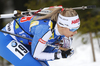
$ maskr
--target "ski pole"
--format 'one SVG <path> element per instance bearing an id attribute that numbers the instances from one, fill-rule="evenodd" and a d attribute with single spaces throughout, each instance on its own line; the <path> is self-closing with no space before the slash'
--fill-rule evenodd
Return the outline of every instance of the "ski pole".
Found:
<path id="1" fill-rule="evenodd" d="M 32 39 L 25 37 L 15 34 L 11 33 L 6 31 L 0 30 L 0 32 L 6 33 L 12 35 L 22 38 L 29 40 L 33 41 L 32 40 Z M 58 46 L 47 44 L 45 45 L 53 47 L 56 49 L 59 49 L 65 51 L 69 50 L 69 49 Z"/>

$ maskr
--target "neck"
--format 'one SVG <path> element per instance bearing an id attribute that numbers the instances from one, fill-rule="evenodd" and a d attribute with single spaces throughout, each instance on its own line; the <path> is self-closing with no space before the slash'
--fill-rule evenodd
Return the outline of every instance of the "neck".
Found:
<path id="1" fill-rule="evenodd" d="M 56 35 L 61 35 L 61 33 L 59 32 L 57 24 L 56 25 L 55 27 Z"/>

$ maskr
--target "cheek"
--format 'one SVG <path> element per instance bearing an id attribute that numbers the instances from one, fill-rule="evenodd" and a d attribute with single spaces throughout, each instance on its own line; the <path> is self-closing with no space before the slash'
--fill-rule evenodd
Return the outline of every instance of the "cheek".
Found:
<path id="1" fill-rule="evenodd" d="M 69 29 L 66 29 L 63 31 L 64 35 L 69 35 L 70 33 Z"/>

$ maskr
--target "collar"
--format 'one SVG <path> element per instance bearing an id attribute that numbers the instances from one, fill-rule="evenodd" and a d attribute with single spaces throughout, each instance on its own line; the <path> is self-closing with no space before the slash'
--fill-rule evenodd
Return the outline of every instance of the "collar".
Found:
<path id="1" fill-rule="evenodd" d="M 61 35 L 58 30 L 57 23 L 55 26 L 55 34 L 57 35 Z"/>

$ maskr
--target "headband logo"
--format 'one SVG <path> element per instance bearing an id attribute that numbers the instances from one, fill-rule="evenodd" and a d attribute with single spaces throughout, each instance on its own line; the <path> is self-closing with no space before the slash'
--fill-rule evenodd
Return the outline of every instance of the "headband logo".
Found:
<path id="1" fill-rule="evenodd" d="M 73 20 L 71 24 L 75 24 L 79 22 L 80 21 L 79 18 L 75 20 Z"/>
<path id="2" fill-rule="evenodd" d="M 60 25 L 64 25 L 60 22 L 59 23 Z"/>
<path id="3" fill-rule="evenodd" d="M 63 20 L 69 21 L 67 20 L 69 19 L 65 19 L 60 16 L 58 17 L 61 18 Z"/>

